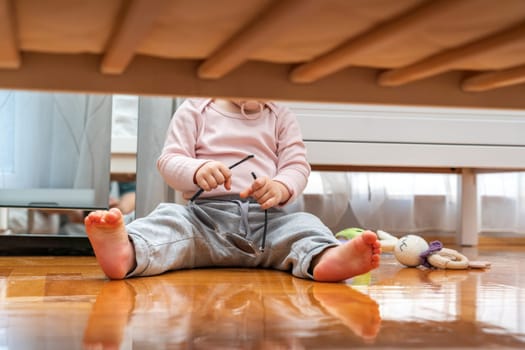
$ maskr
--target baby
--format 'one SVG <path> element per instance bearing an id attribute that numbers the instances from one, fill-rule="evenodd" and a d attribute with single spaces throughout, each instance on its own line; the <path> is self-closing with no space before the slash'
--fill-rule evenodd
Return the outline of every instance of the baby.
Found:
<path id="1" fill-rule="evenodd" d="M 297 277 L 330 282 L 341 281 L 369 271 L 379 266 L 380 256 L 380 245 L 375 233 L 368 231 L 344 244 L 338 241 L 330 230 L 316 216 L 303 212 L 291 213 L 282 209 L 299 196 L 305 188 L 310 171 L 305 148 L 296 116 L 287 108 L 273 102 L 253 100 L 188 99 L 178 108 L 169 126 L 163 150 L 157 162 L 157 166 L 166 183 L 182 193 L 188 204 L 163 203 L 147 216 L 124 225 L 122 213 L 117 209 L 91 212 L 85 219 L 86 230 L 98 261 L 106 275 L 112 279 L 160 274 L 171 270 L 205 267 L 242 267 L 265 268 L 287 271 Z"/>

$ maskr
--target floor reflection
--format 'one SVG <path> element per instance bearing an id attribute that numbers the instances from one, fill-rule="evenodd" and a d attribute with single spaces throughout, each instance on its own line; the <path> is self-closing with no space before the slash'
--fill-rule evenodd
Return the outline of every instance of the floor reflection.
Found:
<path id="1" fill-rule="evenodd" d="M 463 270 L 448 270 L 409 268 L 401 268 L 392 262 L 379 274 L 385 278 L 380 277 L 369 289 L 369 293 L 381 306 L 382 327 L 380 335 L 376 339 L 376 345 L 389 344 L 406 344 L 406 346 L 429 347 L 434 343 L 444 347 L 456 347 L 460 345 L 467 348 L 488 347 L 523 348 L 525 344 L 525 329 L 523 325 L 525 314 L 523 307 L 525 300 L 525 292 L 520 274 L 510 270 L 502 264 L 496 264 L 495 268 L 488 270 L 471 269 Z M 503 285 L 497 282 L 502 279 L 511 285 Z M 515 292 L 512 294 L 504 292 L 509 288 Z"/>
<path id="2" fill-rule="evenodd" d="M 84 334 L 84 343 L 87 348 L 117 348 L 124 340 L 125 334 L 133 334 L 133 344 L 143 348 L 166 347 L 185 347 L 201 349 L 244 349 L 248 348 L 267 349 L 298 349 L 340 344 L 340 336 L 344 337 L 351 343 L 371 343 L 379 332 L 381 321 L 378 304 L 368 296 L 345 284 L 322 284 L 294 278 L 286 274 L 271 272 L 254 273 L 237 270 L 226 274 L 219 272 L 216 277 L 205 271 L 194 271 L 186 278 L 171 278 L 167 276 L 107 282 L 97 297 Z M 133 328 L 129 333 L 125 328 Z"/>

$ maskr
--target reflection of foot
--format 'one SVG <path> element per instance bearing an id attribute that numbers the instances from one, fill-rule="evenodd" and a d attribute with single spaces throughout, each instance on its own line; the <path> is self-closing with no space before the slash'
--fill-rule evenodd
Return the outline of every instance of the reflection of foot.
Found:
<path id="1" fill-rule="evenodd" d="M 346 326 L 356 334 L 366 340 L 371 340 L 375 338 L 379 331 L 381 320 L 378 304 L 368 296 L 344 284 L 320 284 L 318 283 L 313 286 L 313 295 L 319 302 L 324 309 L 331 315 L 337 318 Z"/>
<path id="2" fill-rule="evenodd" d="M 84 220 L 87 234 L 98 261 L 106 275 L 112 279 L 123 279 L 135 264 L 134 249 L 128 237 L 124 224 L 122 213 L 117 208 L 113 208 L 108 211 L 96 211 L 89 214 Z"/>
<path id="3" fill-rule="evenodd" d="M 130 286 L 124 281 L 110 281 L 104 285 L 96 300 L 89 317 L 87 325 L 84 334 L 83 344 L 86 349 L 119 349 L 123 339 L 124 331 L 129 319 L 129 316 L 133 308 L 135 295 Z"/>
<path id="4" fill-rule="evenodd" d="M 347 242 L 336 247 L 326 249 L 319 258 L 314 268 L 313 273 L 314 279 L 318 281 L 341 281 L 367 272 L 379 266 L 381 247 L 376 235 L 373 232 L 367 231 L 362 234 Z"/>

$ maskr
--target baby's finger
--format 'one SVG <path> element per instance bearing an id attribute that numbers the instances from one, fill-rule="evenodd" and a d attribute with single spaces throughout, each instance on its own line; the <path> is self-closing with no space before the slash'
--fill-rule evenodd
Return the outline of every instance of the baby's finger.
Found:
<path id="1" fill-rule="evenodd" d="M 206 191 L 212 190 L 211 189 L 211 187 L 207 180 L 203 178 L 202 178 L 198 180 L 197 185 L 202 189 Z"/>
<path id="2" fill-rule="evenodd" d="M 229 177 L 227 178 L 226 179 L 224 183 L 224 187 L 228 190 L 231 190 L 231 177 Z"/>
<path id="3" fill-rule="evenodd" d="M 267 179 L 268 178 L 264 177 L 262 178 L 258 178 L 253 182 L 251 187 L 252 189 L 253 195 L 257 197 L 257 198 L 261 196 L 266 192 L 268 191 L 267 184 Z"/>
<path id="4" fill-rule="evenodd" d="M 262 203 L 260 202 L 268 199 L 263 197 L 268 193 L 266 187 L 265 189 L 264 187 L 254 191 L 253 190 L 251 195 L 255 200 L 256 198 L 257 202 Z"/>
<path id="5" fill-rule="evenodd" d="M 246 198 L 250 196 L 251 196 L 252 192 L 252 188 L 250 187 L 248 187 L 239 194 L 241 198 Z"/>
<path id="6" fill-rule="evenodd" d="M 261 189 L 261 190 L 254 192 L 253 196 L 257 201 L 260 204 L 264 203 L 266 201 L 271 198 L 271 193 L 265 190 L 266 189 Z"/>
<path id="7" fill-rule="evenodd" d="M 212 171 L 212 176 L 215 183 L 215 187 L 222 184 L 226 181 L 226 176 L 218 169 L 214 169 L 213 173 Z"/>
<path id="8" fill-rule="evenodd" d="M 267 210 L 265 209 L 269 209 L 277 205 L 278 203 L 278 199 L 274 197 L 269 197 L 268 199 L 261 201 L 257 202 L 260 204 L 261 208 L 262 209 Z"/>
<path id="9" fill-rule="evenodd" d="M 231 177 L 231 170 L 223 164 L 221 163 L 219 163 L 216 169 L 218 171 L 223 175 L 225 179 L 229 177 Z"/>

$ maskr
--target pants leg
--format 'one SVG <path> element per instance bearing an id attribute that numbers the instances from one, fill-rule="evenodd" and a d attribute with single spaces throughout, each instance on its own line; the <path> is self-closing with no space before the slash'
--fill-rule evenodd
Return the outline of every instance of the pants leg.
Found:
<path id="1" fill-rule="evenodd" d="M 262 267 L 268 267 L 284 271 L 289 271 L 296 277 L 313 279 L 310 268 L 313 260 L 315 257 L 329 247 L 334 247 L 340 244 L 329 228 L 322 223 L 320 219 L 311 214 L 302 212 L 287 214 L 289 213 L 278 212 L 276 216 L 269 213 L 268 230 L 264 260 L 260 263 Z"/>

